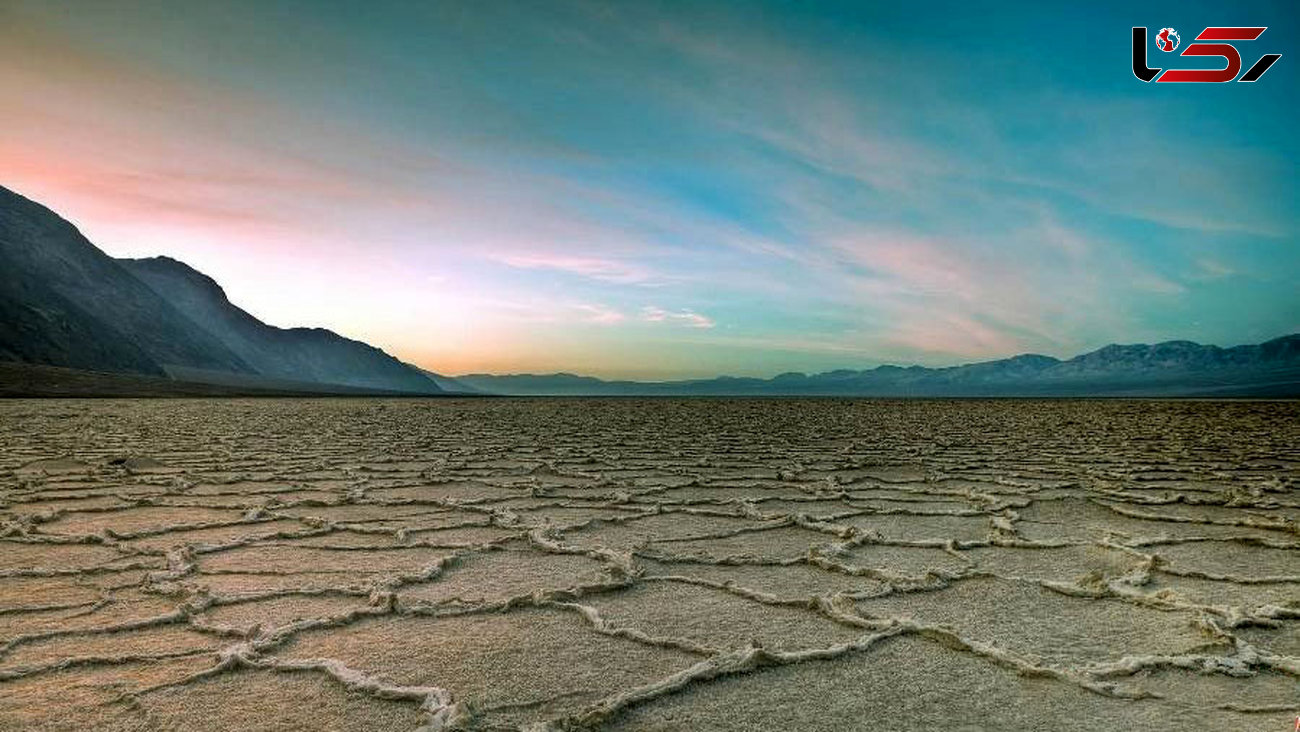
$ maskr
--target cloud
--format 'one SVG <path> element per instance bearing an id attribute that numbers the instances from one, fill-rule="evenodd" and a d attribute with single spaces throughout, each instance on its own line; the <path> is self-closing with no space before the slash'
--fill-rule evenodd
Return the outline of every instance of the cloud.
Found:
<path id="1" fill-rule="evenodd" d="M 1197 270 L 1192 279 L 1203 281 L 1208 281 L 1221 279 L 1226 277 L 1230 277 L 1237 274 L 1237 269 L 1215 259 L 1205 257 L 1197 260 L 1195 264 Z"/>
<path id="2" fill-rule="evenodd" d="M 674 311 L 651 305 L 644 307 L 641 312 L 641 318 L 644 322 L 678 324 L 687 327 L 703 329 L 712 329 L 717 325 L 713 319 L 688 309 L 683 309 Z"/>
<path id="3" fill-rule="evenodd" d="M 506 254 L 491 256 L 494 260 L 513 268 L 539 270 L 551 270 L 611 283 L 644 285 L 659 282 L 664 278 L 651 269 L 637 264 L 609 259 L 571 255 L 543 254 Z"/>
<path id="4" fill-rule="evenodd" d="M 579 313 L 583 322 L 605 325 L 610 325 L 623 322 L 627 317 L 620 311 L 598 304 L 584 304 L 575 305 L 574 309 Z"/>
<path id="5" fill-rule="evenodd" d="M 579 324 L 613 325 L 625 322 L 629 319 L 623 310 L 599 302 L 568 300 L 557 300 L 539 293 L 513 293 L 509 295 L 492 296 L 479 293 L 464 298 L 463 306 L 471 308 L 479 316 L 489 316 L 490 321 L 499 323 L 552 324 L 560 325 Z"/>
<path id="6" fill-rule="evenodd" d="M 928 311 L 923 313 L 912 312 L 883 338 L 886 342 L 924 353 L 964 357 L 1001 357 L 1021 352 L 1025 349 L 1019 339 L 985 323 L 967 313 L 951 311 L 943 312 Z"/>

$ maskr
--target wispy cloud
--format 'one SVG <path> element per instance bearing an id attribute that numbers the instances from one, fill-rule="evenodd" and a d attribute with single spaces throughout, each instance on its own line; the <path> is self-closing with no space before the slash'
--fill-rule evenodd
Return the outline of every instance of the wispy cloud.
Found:
<path id="1" fill-rule="evenodd" d="M 1199 259 L 1195 263 L 1196 267 L 1196 271 L 1192 278 L 1200 280 L 1217 280 L 1223 278 L 1232 276 L 1237 274 L 1237 270 L 1221 261 L 1212 258 L 1204 257 Z"/>
<path id="2" fill-rule="evenodd" d="M 646 322 L 653 323 L 662 323 L 677 324 L 692 328 L 709 329 L 716 327 L 716 323 L 713 319 L 689 309 L 670 310 L 655 306 L 645 306 L 641 311 L 641 319 Z"/>
<path id="3" fill-rule="evenodd" d="M 550 324 L 560 326 L 582 324 L 608 326 L 626 322 L 628 318 L 625 312 L 617 307 L 599 302 L 554 299 L 539 293 L 515 293 L 490 296 L 481 294 L 469 295 L 462 300 L 463 305 L 472 309 L 481 316 L 488 315 L 492 321 L 525 324 Z"/>
<path id="4" fill-rule="evenodd" d="M 492 257 L 501 263 L 514 268 L 523 269 L 556 271 L 601 281 L 622 284 L 647 285 L 662 282 L 664 277 L 650 268 L 633 263 L 603 258 L 579 256 L 540 254 L 505 254 Z"/>
<path id="5" fill-rule="evenodd" d="M 612 325 L 625 321 L 626 317 L 621 311 L 598 304 L 580 304 L 573 307 L 581 316 L 581 321 L 604 325 Z"/>

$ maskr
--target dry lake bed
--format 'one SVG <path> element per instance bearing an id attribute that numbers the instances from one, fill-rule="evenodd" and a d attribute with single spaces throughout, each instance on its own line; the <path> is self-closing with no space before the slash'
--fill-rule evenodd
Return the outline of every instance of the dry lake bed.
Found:
<path id="1" fill-rule="evenodd" d="M 249 400 L 0 401 L 0 730 L 192 730 L 615 729 L 638 730 L 1293 730 L 1300 705 L 1300 403 L 1137 401 L 619 400 Z"/>

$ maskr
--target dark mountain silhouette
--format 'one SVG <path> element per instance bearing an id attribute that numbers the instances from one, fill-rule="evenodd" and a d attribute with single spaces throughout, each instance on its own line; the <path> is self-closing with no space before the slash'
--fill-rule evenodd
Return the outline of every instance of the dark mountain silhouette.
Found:
<path id="1" fill-rule="evenodd" d="M 1044 355 L 1026 354 L 1000 360 L 941 368 L 882 366 L 867 370 L 839 370 L 817 374 L 785 373 L 770 379 L 723 377 L 711 379 L 662 382 L 607 381 L 564 373 L 545 375 L 500 375 L 474 374 L 456 377 L 460 383 L 497 394 L 572 396 L 582 395 L 853 396 L 902 397 L 1062 396 L 1300 396 L 1300 333 L 1258 344 L 1223 348 L 1180 340 L 1150 345 L 1111 345 L 1064 361 Z"/>
<path id="2" fill-rule="evenodd" d="M 409 393 L 441 393 L 441 389 L 423 373 L 373 347 L 323 329 L 271 327 L 230 303 L 216 281 L 173 259 L 115 260 L 96 248 L 74 226 L 50 210 L 0 186 L 0 361 L 56 366 L 108 374 L 130 374 L 199 383 L 218 384 L 232 391 L 242 388 L 288 392 L 359 393 L 366 390 Z"/>
<path id="3" fill-rule="evenodd" d="M 93 246 L 72 225 L 44 207 L 0 187 L 0 359 L 98 370 L 165 375 L 164 364 L 250 374 L 254 369 L 213 336 L 195 328 L 189 320 L 117 262 Z"/>
<path id="4" fill-rule="evenodd" d="M 228 347 L 261 376 L 269 378 L 399 391 L 433 391 L 439 387 L 420 371 L 367 344 L 345 338 L 329 330 L 318 328 L 280 328 L 268 325 L 231 303 L 216 281 L 180 261 L 166 257 L 118 260 L 124 267 L 192 321 Z M 194 371 L 183 371 L 193 381 Z"/>
<path id="5" fill-rule="evenodd" d="M 1066 360 L 1035 354 L 945 368 L 882 366 L 866 370 L 838 370 L 816 374 L 788 373 L 769 379 L 728 377 L 668 382 L 609 381 L 571 374 L 469 375 L 454 378 L 412 367 L 373 347 L 320 328 L 273 328 L 233 304 L 215 280 L 170 257 L 117 261 L 96 248 L 69 223 L 44 207 L 0 186 L 0 366 L 0 393 L 149 395 L 258 394 L 371 394 L 642 395 L 950 397 L 954 396 L 1300 396 L 1300 334 L 1258 344 L 1223 348 L 1180 340 L 1144 345 L 1112 345 Z"/>

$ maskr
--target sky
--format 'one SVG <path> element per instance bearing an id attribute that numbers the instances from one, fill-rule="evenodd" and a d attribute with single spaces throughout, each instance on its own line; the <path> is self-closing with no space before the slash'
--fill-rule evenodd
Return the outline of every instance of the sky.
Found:
<path id="1" fill-rule="evenodd" d="M 768 2 L 350 2 L 259 0 L 172 2 L 0 0 L 0 183 L 55 209 L 113 257 L 171 255 L 218 279 L 233 302 L 275 326 L 325 326 L 441 374 L 568 371 L 605 377 L 655 379 L 867 368 L 883 363 L 945 365 L 1031 352 L 1067 357 L 1108 344 L 1182 339 L 1233 346 L 1300 331 L 1300 133 L 1300 3 L 958 3 Z M 1151 28 L 1150 66 L 1207 68 L 1216 62 L 1156 51 L 1154 32 L 1174 26 L 1186 45 L 1207 25 L 1269 26 L 1258 41 L 1240 43 L 1245 68 L 1269 51 L 1284 55 L 1256 84 L 1145 84 L 1131 74 L 1130 27 Z"/>

